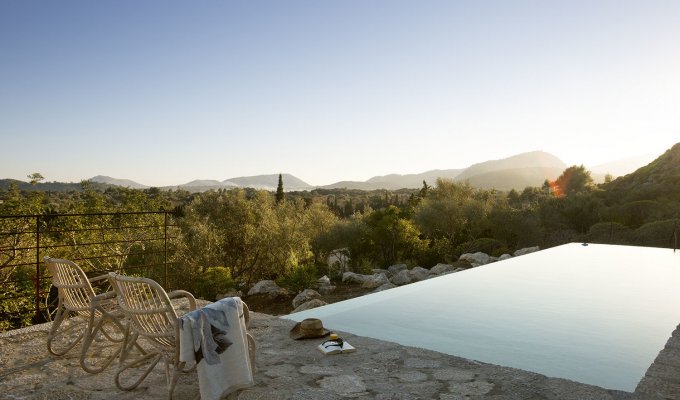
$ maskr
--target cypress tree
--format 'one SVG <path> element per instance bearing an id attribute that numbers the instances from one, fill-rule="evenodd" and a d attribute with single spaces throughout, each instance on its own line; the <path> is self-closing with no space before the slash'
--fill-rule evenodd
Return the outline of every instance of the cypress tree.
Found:
<path id="1" fill-rule="evenodd" d="M 279 204 L 285 200 L 285 197 L 283 187 L 282 175 L 280 174 L 279 174 L 277 187 L 276 194 L 275 198 L 276 204 Z"/>

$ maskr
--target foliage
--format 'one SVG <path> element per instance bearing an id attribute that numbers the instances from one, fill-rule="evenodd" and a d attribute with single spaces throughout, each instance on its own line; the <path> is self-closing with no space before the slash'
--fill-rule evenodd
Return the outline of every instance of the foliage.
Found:
<path id="1" fill-rule="evenodd" d="M 557 197 L 569 196 L 573 194 L 582 192 L 593 188 L 593 180 L 589 171 L 587 171 L 583 165 L 579 166 L 572 166 L 566 169 L 556 180 L 552 186 Z"/>
<path id="2" fill-rule="evenodd" d="M 188 286 L 185 288 L 197 297 L 209 300 L 215 300 L 217 295 L 228 291 L 236 287 L 236 283 L 233 279 L 228 269 L 223 267 L 210 267 L 201 273 L 196 275 L 196 277 L 188 282 Z"/>
<path id="3" fill-rule="evenodd" d="M 285 197 L 283 186 L 282 174 L 279 174 L 278 179 L 278 183 L 276 191 L 275 198 L 276 204 L 278 204 L 284 201 Z"/>
<path id="4" fill-rule="evenodd" d="M 316 267 L 312 265 L 305 265 L 294 267 L 291 272 L 284 276 L 276 280 L 277 284 L 295 293 L 301 292 L 302 290 L 313 287 L 319 277 L 318 271 Z"/>
<path id="5" fill-rule="evenodd" d="M 502 241 L 490 238 L 479 238 L 459 245 L 456 249 L 456 253 L 460 255 L 461 254 L 468 253 L 483 252 L 489 255 L 497 257 L 503 254 L 510 253 L 510 251 Z"/>

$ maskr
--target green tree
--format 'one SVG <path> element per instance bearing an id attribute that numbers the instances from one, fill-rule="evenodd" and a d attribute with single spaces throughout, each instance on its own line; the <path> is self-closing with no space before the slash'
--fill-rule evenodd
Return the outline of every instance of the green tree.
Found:
<path id="1" fill-rule="evenodd" d="M 283 183 L 282 174 L 279 174 L 278 179 L 278 183 L 275 197 L 276 201 L 276 205 L 281 203 L 285 200 L 285 196 L 283 187 Z"/>
<path id="2" fill-rule="evenodd" d="M 558 177 L 554 183 L 553 188 L 557 197 L 569 196 L 575 193 L 587 191 L 593 189 L 593 180 L 590 172 L 582 165 L 580 166 L 572 166 L 568 168 Z"/>
<path id="3" fill-rule="evenodd" d="M 43 180 L 44 180 L 44 178 L 40 173 L 36 172 L 27 176 L 31 185 L 34 185 L 38 183 Z"/>

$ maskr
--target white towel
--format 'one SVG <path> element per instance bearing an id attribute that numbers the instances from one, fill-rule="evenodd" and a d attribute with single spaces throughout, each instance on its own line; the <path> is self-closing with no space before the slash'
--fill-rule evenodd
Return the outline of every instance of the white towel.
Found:
<path id="1" fill-rule="evenodd" d="M 199 384 L 199 388 L 202 400 L 218 400 L 237 390 L 254 385 L 248 350 L 247 334 L 241 299 L 237 297 L 229 297 L 221 300 L 186 314 L 179 319 L 180 338 L 180 360 L 188 363 L 197 361 L 197 369 Z"/>

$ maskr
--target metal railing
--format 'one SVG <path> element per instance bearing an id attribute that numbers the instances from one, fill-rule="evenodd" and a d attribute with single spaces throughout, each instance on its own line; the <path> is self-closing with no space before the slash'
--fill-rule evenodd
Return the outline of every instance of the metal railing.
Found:
<path id="1" fill-rule="evenodd" d="M 25 321 L 27 314 L 32 313 L 31 322 L 38 323 L 49 319 L 50 304 L 56 295 L 50 292 L 51 278 L 44 267 L 42 259 L 46 256 L 69 259 L 79 264 L 88 275 L 98 275 L 113 271 L 150 276 L 168 288 L 168 270 L 174 248 L 171 244 L 176 235 L 177 226 L 174 222 L 172 211 L 153 212 L 132 212 L 14 215 L 0 215 L 0 301 L 4 304 L 0 311 L 0 322 L 7 317 Z M 14 321 L 12 327 L 26 324 Z"/>

